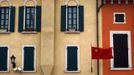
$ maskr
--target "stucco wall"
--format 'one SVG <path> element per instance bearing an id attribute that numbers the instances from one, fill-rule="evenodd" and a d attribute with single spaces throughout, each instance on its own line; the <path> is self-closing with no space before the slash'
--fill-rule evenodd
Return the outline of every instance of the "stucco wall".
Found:
<path id="1" fill-rule="evenodd" d="M 90 63 L 91 61 L 91 45 L 96 46 L 96 1 L 94 0 L 80 0 L 80 4 L 84 6 L 84 32 L 82 32 L 79 34 L 65 34 L 65 33 L 60 31 L 60 23 L 61 19 L 60 21 L 61 13 L 61 5 L 64 5 L 64 0 L 56 0 L 55 3 L 56 3 L 55 8 L 55 12 L 56 10 L 55 15 L 55 45 L 54 49 L 55 53 L 54 58 L 55 56 L 54 66 L 55 64 L 54 69 L 52 75 L 68 75 L 72 74 L 81 75 L 96 75 L 96 60 L 93 60 L 93 71 L 95 72 L 91 73 L 91 67 L 90 69 L 91 65 Z M 66 73 L 65 70 L 65 45 L 67 45 L 70 44 L 79 45 L 80 47 L 80 72 L 78 73 Z M 72 5 L 75 2 L 71 2 Z"/>
<path id="2" fill-rule="evenodd" d="M 9 47 L 9 55 L 10 57 L 13 53 L 14 54 L 16 58 L 16 62 L 17 66 L 21 66 L 22 64 L 22 46 L 25 45 L 36 45 L 36 70 L 38 70 L 34 73 L 23 73 L 13 72 L 13 69 L 11 63 L 9 63 L 10 67 L 9 68 L 9 72 L 5 73 L 0 73 L 0 75 L 21 75 L 19 74 L 24 75 L 43 75 L 43 73 L 41 69 L 40 63 L 41 59 L 40 60 L 41 56 L 40 57 L 41 53 L 41 49 L 40 44 L 41 46 L 40 42 L 41 36 L 40 38 L 41 34 L 40 33 L 32 34 L 23 34 L 18 32 L 18 17 L 19 13 L 18 9 L 19 11 L 19 6 L 22 6 L 23 0 L 11 0 L 12 4 L 12 5 L 16 7 L 15 20 L 15 32 L 8 34 L 0 34 L 0 45 L 8 45 Z M 1 5 L 8 4 L 4 2 L 5 3 L 1 3 L 3 4 Z M 41 2 L 42 1 L 38 0 L 39 2 L 40 4 Z M 31 4 L 30 2 L 29 4 Z"/>

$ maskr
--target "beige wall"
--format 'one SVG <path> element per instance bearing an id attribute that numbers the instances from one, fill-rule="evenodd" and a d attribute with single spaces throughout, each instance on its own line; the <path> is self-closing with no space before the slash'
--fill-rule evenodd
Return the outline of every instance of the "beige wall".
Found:
<path id="1" fill-rule="evenodd" d="M 52 71 L 54 64 L 54 24 L 55 26 L 54 20 L 54 16 L 55 18 L 54 13 L 55 13 L 54 8 L 55 8 L 54 5 L 54 1 L 56 0 L 42 0 L 42 26 L 41 41 L 41 64 L 44 75 L 50 75 Z"/>
<path id="2" fill-rule="evenodd" d="M 91 65 L 90 64 L 91 60 L 91 56 L 90 52 L 91 48 L 91 43 L 94 46 L 96 46 L 96 1 L 94 0 L 80 0 L 80 4 L 83 5 L 84 5 L 84 32 L 82 32 L 79 34 L 66 34 L 60 31 L 60 17 L 61 13 L 60 11 L 61 5 L 65 4 L 64 3 L 63 0 L 55 0 L 56 5 L 55 6 L 55 12 L 56 10 L 55 15 L 55 45 L 54 49 L 55 53 L 54 57 L 55 57 L 54 69 L 52 75 L 76 75 L 74 74 L 79 75 L 96 75 L 96 68 L 95 70 L 96 66 L 96 61 L 93 61 L 93 65 L 94 71 L 92 74 L 90 70 Z M 65 63 L 65 45 L 69 45 L 67 44 L 76 44 L 80 46 L 80 72 L 78 73 L 65 73 L 65 67 L 64 69 Z"/>
<path id="3" fill-rule="evenodd" d="M 7 45 L 11 48 L 9 48 L 9 52 L 10 56 L 9 54 L 10 57 L 13 53 L 14 54 L 16 58 L 16 62 L 17 66 L 21 66 L 22 64 L 22 46 L 25 45 L 36 45 L 36 68 L 37 72 L 33 73 L 23 73 L 13 72 L 13 69 L 11 63 L 9 63 L 10 67 L 8 68 L 10 69 L 9 72 L 5 73 L 0 73 L 0 75 L 43 75 L 43 72 L 42 72 L 40 64 L 41 64 L 41 58 L 40 60 L 41 56 L 40 57 L 41 53 L 41 49 L 40 44 L 41 46 L 40 42 L 41 43 L 40 41 L 41 37 L 40 38 L 41 34 L 40 33 L 32 34 L 23 34 L 18 32 L 18 16 L 19 10 L 18 12 L 19 6 L 22 6 L 22 0 L 10 0 L 12 1 L 12 5 L 16 7 L 15 26 L 15 32 L 8 34 L 0 34 L 0 45 Z M 38 0 L 39 2 L 40 4 L 41 2 L 42 1 Z M 5 3 L 1 5 L 3 5 L 8 3 Z"/>

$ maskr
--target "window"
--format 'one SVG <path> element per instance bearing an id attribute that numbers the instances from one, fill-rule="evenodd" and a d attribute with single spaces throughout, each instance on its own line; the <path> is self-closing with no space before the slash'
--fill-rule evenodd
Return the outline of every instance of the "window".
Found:
<path id="1" fill-rule="evenodd" d="M 40 32 L 41 30 L 41 6 L 21 6 L 19 9 L 19 32 Z"/>
<path id="2" fill-rule="evenodd" d="M 15 7 L 0 7 L 0 33 L 7 32 L 14 32 L 15 16 Z"/>
<path id="3" fill-rule="evenodd" d="M 83 6 L 68 6 L 64 5 L 66 6 L 61 6 L 61 31 L 64 32 L 83 32 L 84 30 L 84 26 L 83 22 L 84 20 L 83 15 L 84 11 L 83 10 Z"/>
<path id="4" fill-rule="evenodd" d="M 8 51 L 8 47 L 6 46 L 0 46 L 0 72 L 6 72 L 10 69 L 7 68 L 9 67 L 8 62 L 9 64 L 8 57 L 9 57 L 8 53 L 9 55 Z"/>
<path id="5" fill-rule="evenodd" d="M 112 48 L 113 46 L 113 57 L 115 58 L 111 59 L 111 70 L 132 70 L 131 57 L 131 44 L 130 40 L 131 42 L 130 36 L 131 38 L 130 33 L 130 31 L 111 31 L 110 34 L 110 41 L 111 39 L 110 44 Z"/>
<path id="6" fill-rule="evenodd" d="M 115 12 L 114 15 L 114 23 L 117 24 L 125 24 L 126 22 L 126 17 L 125 13 L 121 12 Z"/>
<path id="7" fill-rule="evenodd" d="M 34 7 L 26 7 L 26 12 L 25 19 L 26 17 L 25 21 L 26 19 L 25 26 L 25 30 L 28 31 L 34 31 L 34 27 L 35 17 L 34 19 L 35 15 L 35 11 Z"/>
<path id="8" fill-rule="evenodd" d="M 65 71 L 68 72 L 80 72 L 79 59 L 79 46 L 73 45 L 68 45 L 70 46 L 66 46 L 65 53 L 66 51 L 65 59 L 66 59 L 65 63 L 66 61 L 65 66 Z"/>
<path id="9" fill-rule="evenodd" d="M 23 57 L 22 55 L 23 59 L 22 61 L 23 63 L 23 67 L 22 65 L 23 72 L 35 72 L 36 70 L 36 61 L 35 56 L 36 58 L 35 53 L 35 46 L 31 45 L 26 45 L 28 46 L 24 46 L 23 49 Z"/>

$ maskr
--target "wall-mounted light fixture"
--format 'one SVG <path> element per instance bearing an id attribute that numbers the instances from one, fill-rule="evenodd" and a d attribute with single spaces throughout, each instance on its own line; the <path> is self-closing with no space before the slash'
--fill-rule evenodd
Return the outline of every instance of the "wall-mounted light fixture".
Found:
<path id="1" fill-rule="evenodd" d="M 21 67 L 16 67 L 16 62 L 15 61 L 16 57 L 13 55 L 10 57 L 12 66 L 14 71 L 16 71 L 21 72 Z"/>
<path id="2" fill-rule="evenodd" d="M 11 61 L 11 62 L 15 62 L 16 57 L 13 55 L 10 57 Z"/>
<path id="3" fill-rule="evenodd" d="M 13 55 L 10 57 L 12 66 L 15 72 L 16 71 L 17 71 L 15 60 L 17 58 Z"/>

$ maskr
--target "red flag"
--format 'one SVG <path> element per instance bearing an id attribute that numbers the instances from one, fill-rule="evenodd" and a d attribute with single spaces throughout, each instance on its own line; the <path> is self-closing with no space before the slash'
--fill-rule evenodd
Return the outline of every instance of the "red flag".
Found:
<path id="1" fill-rule="evenodd" d="M 108 59 L 112 58 L 112 48 L 105 48 L 107 49 L 102 48 L 92 47 L 92 59 Z"/>

